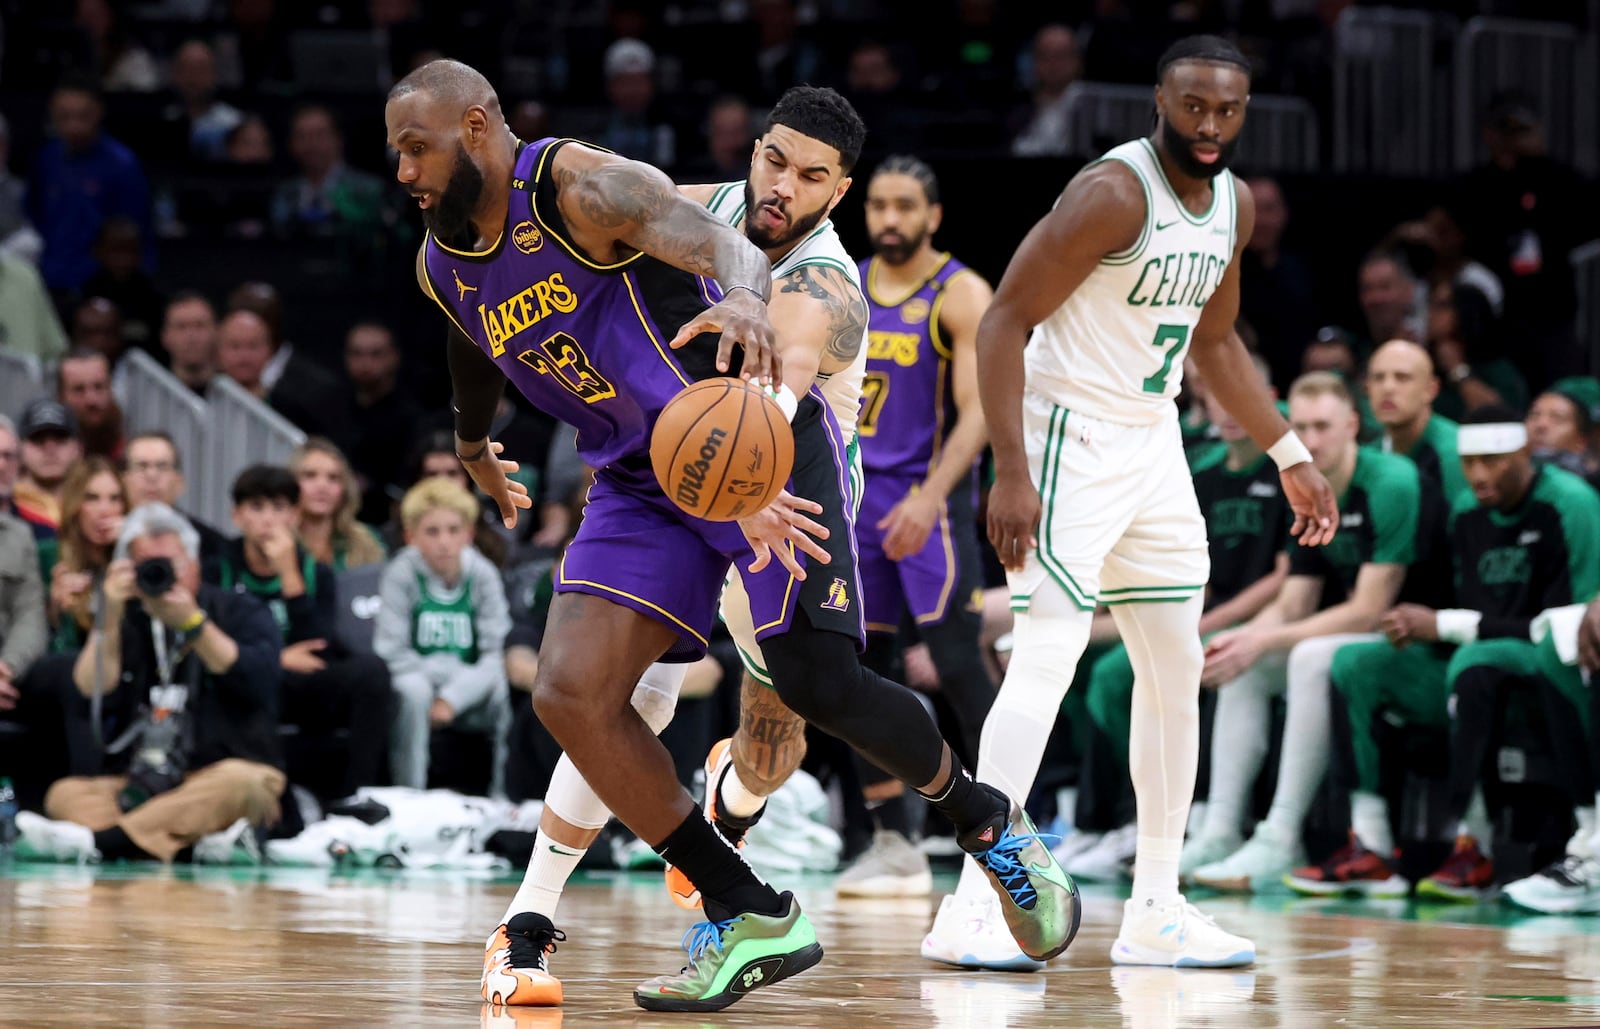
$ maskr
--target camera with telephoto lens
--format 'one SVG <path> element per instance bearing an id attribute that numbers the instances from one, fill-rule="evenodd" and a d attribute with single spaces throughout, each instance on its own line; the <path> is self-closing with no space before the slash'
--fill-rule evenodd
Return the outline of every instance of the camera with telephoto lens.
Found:
<path id="1" fill-rule="evenodd" d="M 141 561 L 134 567 L 135 586 L 140 593 L 150 598 L 159 598 L 176 584 L 176 575 L 174 566 L 171 560 L 165 557 L 152 557 Z"/>
<path id="2" fill-rule="evenodd" d="M 119 807 L 125 812 L 132 810 L 151 798 L 171 790 L 182 784 L 188 767 L 188 756 L 185 752 L 183 736 L 185 714 L 182 710 L 147 714 L 127 774 L 127 783 L 118 794 Z"/>

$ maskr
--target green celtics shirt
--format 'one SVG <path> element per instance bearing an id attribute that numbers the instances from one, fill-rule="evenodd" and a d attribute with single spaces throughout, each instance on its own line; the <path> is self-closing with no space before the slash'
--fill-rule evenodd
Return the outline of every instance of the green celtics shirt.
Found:
<path id="1" fill-rule="evenodd" d="M 1447 507 L 1454 504 L 1468 488 L 1462 468 L 1457 445 L 1458 423 L 1433 413 L 1413 449 L 1402 456 L 1409 457 L 1417 466 L 1420 473 L 1440 487 Z M 1392 452 L 1389 441 L 1385 436 L 1383 449 Z"/>
<path id="2" fill-rule="evenodd" d="M 417 577 L 418 596 L 412 611 L 411 627 L 412 648 L 423 656 L 445 652 L 468 664 L 475 663 L 479 655 L 475 629 L 475 609 L 471 579 L 467 575 L 452 589 L 443 588 L 437 577 L 419 573 Z"/>
<path id="3" fill-rule="evenodd" d="M 1323 547 L 1303 547 L 1296 541 L 1289 544 L 1291 575 L 1312 575 L 1323 579 L 1325 603 L 1337 603 L 1351 595 L 1360 567 L 1366 563 L 1412 565 L 1417 559 L 1423 502 L 1421 476 L 1411 460 L 1367 446 L 1360 446 L 1349 486 L 1339 499 L 1340 525 L 1333 541 Z"/>
<path id="4" fill-rule="evenodd" d="M 1290 516 L 1275 464 L 1263 454 L 1249 465 L 1236 470 L 1228 467 L 1226 446 L 1218 444 L 1196 455 L 1192 471 L 1196 495 L 1207 526 L 1211 566 L 1208 608 L 1227 601 L 1272 571 L 1277 556 L 1289 539 Z"/>
<path id="5" fill-rule="evenodd" d="M 1509 637 L 1528 640 L 1531 620 L 1542 610 L 1587 601 L 1600 589 L 1600 495 L 1574 474 L 1549 465 L 1538 467 L 1527 496 L 1511 511 L 1480 507 L 1469 493 L 1460 499 L 1452 513 L 1450 537 L 1456 560 L 1456 607 L 1482 612 L 1478 638 Z"/>

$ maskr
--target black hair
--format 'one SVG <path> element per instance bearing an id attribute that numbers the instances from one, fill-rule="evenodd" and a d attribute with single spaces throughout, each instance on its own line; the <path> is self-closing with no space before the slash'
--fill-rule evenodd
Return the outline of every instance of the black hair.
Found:
<path id="1" fill-rule="evenodd" d="M 864 122 L 849 101 L 836 91 L 828 87 L 796 86 L 786 91 L 771 110 L 763 130 L 764 135 L 777 125 L 783 125 L 835 148 L 839 152 L 843 173 L 849 174 L 859 158 L 867 131 Z"/>
<path id="2" fill-rule="evenodd" d="M 1502 404 L 1490 404 L 1474 408 L 1463 415 L 1460 420 L 1460 424 L 1466 425 L 1483 424 L 1520 423 L 1524 420 L 1523 416 L 1509 406 Z"/>
<path id="3" fill-rule="evenodd" d="M 1574 393 L 1564 389 L 1548 388 L 1538 395 L 1548 395 L 1560 397 L 1566 400 L 1573 406 L 1576 424 L 1580 434 L 1587 436 L 1594 427 L 1598 412 L 1590 407 L 1587 401 Z"/>
<path id="4" fill-rule="evenodd" d="M 887 174 L 897 174 L 906 175 L 918 181 L 922 187 L 929 204 L 940 204 L 940 195 L 937 177 L 929 165 L 915 156 L 903 154 L 895 154 L 884 159 L 873 172 L 872 178 Z"/>
<path id="5" fill-rule="evenodd" d="M 232 499 L 236 506 L 251 500 L 285 500 L 292 505 L 299 505 L 300 489 L 296 477 L 288 468 L 280 465 L 258 464 L 245 468 L 234 481 L 232 489 Z"/>
<path id="6" fill-rule="evenodd" d="M 1238 47 L 1228 40 L 1216 35 L 1196 35 L 1183 38 L 1173 43 L 1159 58 L 1156 70 L 1158 84 L 1163 81 L 1168 70 L 1175 64 L 1187 62 L 1220 63 L 1235 66 L 1249 77 L 1252 73 L 1249 61 Z"/>

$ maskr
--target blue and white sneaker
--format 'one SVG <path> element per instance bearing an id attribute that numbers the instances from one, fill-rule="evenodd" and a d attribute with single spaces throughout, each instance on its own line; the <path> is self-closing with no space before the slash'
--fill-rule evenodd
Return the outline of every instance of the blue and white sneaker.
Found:
<path id="1" fill-rule="evenodd" d="M 952 894 L 943 898 L 932 926 L 922 942 L 920 952 L 923 958 L 961 967 L 1020 972 L 1036 971 L 1045 968 L 1045 962 L 1036 960 L 1023 953 L 1002 917 L 998 897 L 987 895 L 975 900 L 963 900 Z"/>
<path id="2" fill-rule="evenodd" d="M 1226 932 L 1179 895 L 1175 901 L 1159 905 L 1149 902 L 1138 906 L 1132 898 L 1125 902 L 1124 918 L 1120 932 L 1110 951 L 1112 961 L 1119 965 L 1142 965 L 1184 968 L 1221 968 L 1245 966 L 1255 962 L 1255 945 L 1247 939 Z"/>

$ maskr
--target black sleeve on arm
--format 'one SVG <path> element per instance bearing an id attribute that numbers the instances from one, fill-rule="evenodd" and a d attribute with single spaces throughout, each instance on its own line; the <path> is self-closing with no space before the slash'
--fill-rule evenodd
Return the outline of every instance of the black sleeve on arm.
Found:
<path id="1" fill-rule="evenodd" d="M 207 613 L 213 615 L 218 629 L 232 638 L 238 649 L 238 656 L 231 669 L 212 678 L 225 692 L 260 703 L 275 703 L 282 674 L 280 664 L 281 636 L 267 606 L 251 595 L 228 593 L 218 590 L 210 600 Z"/>
<path id="2" fill-rule="evenodd" d="M 1478 632 L 1478 639 L 1513 638 L 1528 640 L 1530 636 L 1532 618 L 1522 617 L 1484 614 L 1480 620 Z"/>
<path id="3" fill-rule="evenodd" d="M 453 325 L 449 331 L 448 350 L 448 363 L 452 381 L 452 399 L 456 434 L 461 440 L 474 441 L 487 438 L 503 390 L 504 376 L 491 359 L 470 339 Z"/>

